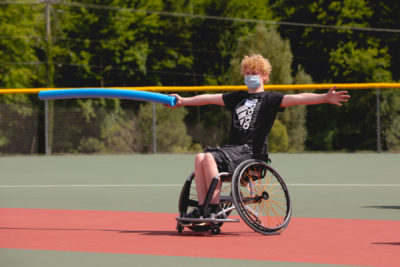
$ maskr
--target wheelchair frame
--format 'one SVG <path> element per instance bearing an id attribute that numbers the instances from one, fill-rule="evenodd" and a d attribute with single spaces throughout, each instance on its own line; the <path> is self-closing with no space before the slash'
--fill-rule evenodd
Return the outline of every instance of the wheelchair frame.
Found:
<path id="1" fill-rule="evenodd" d="M 189 208 L 193 209 L 198 208 L 197 193 L 194 187 L 194 172 L 187 178 L 181 191 L 179 202 L 179 217 L 175 218 L 177 219 L 177 231 L 181 234 L 185 227 L 198 232 L 211 230 L 211 234 L 219 234 L 222 223 L 235 222 L 239 222 L 239 219 L 229 219 L 228 217 L 233 210 L 237 210 L 240 218 L 244 220 L 247 225 L 255 231 L 267 235 L 281 233 L 288 226 L 292 212 L 292 206 L 288 190 L 284 181 L 281 177 L 270 165 L 263 161 L 254 159 L 250 159 L 245 161 L 238 165 L 233 174 L 225 172 L 219 173 L 213 180 L 207 193 L 206 199 L 204 203 L 204 210 L 208 209 L 212 196 L 219 181 L 222 183 L 221 188 L 220 203 L 220 210 L 208 218 L 188 218 L 187 216 L 190 212 Z M 222 189 L 223 184 L 231 181 L 229 195 Z M 277 192 L 284 193 L 277 196 Z M 260 183 L 265 181 L 265 185 Z"/>

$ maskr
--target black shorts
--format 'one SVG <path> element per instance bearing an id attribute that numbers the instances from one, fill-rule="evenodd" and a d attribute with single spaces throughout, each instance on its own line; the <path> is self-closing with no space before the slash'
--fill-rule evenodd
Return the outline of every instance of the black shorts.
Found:
<path id="1" fill-rule="evenodd" d="M 243 145 L 226 145 L 219 147 L 211 148 L 207 148 L 205 152 L 211 153 L 216 161 L 219 172 L 227 172 L 232 173 L 239 164 L 244 161 L 253 158 L 253 154 L 251 148 L 247 144 Z"/>

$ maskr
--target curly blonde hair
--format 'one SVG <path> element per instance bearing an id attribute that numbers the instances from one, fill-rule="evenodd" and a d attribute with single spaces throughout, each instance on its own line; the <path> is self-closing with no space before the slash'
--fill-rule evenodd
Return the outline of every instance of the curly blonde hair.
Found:
<path id="1" fill-rule="evenodd" d="M 262 55 L 258 54 L 252 54 L 248 56 L 247 55 L 242 59 L 241 64 L 241 73 L 244 74 L 244 71 L 247 70 L 253 72 L 258 72 L 262 74 L 262 75 L 266 75 L 267 79 L 265 82 L 269 82 L 269 76 L 271 72 L 272 68 L 270 63 L 268 59 L 264 58 Z"/>

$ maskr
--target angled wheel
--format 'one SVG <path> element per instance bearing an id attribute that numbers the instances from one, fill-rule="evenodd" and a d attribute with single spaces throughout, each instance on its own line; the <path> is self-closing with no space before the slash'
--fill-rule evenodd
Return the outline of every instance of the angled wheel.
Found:
<path id="1" fill-rule="evenodd" d="M 264 234 L 271 234 L 278 233 L 285 229 L 289 223 L 291 217 L 292 209 L 289 193 L 286 185 L 281 177 L 273 168 L 263 161 L 251 159 L 241 163 L 235 170 L 232 181 L 232 192 L 235 205 L 240 216 L 250 228 L 257 232 Z"/>

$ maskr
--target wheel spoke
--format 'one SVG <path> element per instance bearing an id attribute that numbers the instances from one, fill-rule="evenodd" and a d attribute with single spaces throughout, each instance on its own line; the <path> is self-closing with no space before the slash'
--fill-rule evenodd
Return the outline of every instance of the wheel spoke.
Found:
<path id="1" fill-rule="evenodd" d="M 271 224 L 269 225 L 274 226 L 273 221 L 273 220 L 276 221 L 276 216 L 272 216 L 273 211 L 272 206 L 271 208 L 268 202 L 266 203 L 265 204 L 265 205 L 267 209 L 267 210 L 271 211 L 271 213 L 269 217 L 271 222 Z"/>
<path id="2" fill-rule="evenodd" d="M 286 213 L 286 209 L 285 209 L 280 205 L 284 205 L 287 206 L 287 204 L 286 203 L 282 203 L 274 201 L 270 199 L 271 202 L 273 203 L 285 213 Z"/>
<path id="3" fill-rule="evenodd" d="M 277 220 L 278 224 L 280 224 L 279 220 L 280 222 L 279 218 L 281 217 L 283 217 L 278 214 L 277 213 L 273 207 L 272 206 L 271 204 L 271 209 L 275 216 Z"/>
<path id="4" fill-rule="evenodd" d="M 271 198 L 267 200 L 270 201 L 277 205 L 285 205 L 285 206 L 288 204 L 281 202 L 280 202 L 273 200 Z"/>
<path id="5" fill-rule="evenodd" d="M 269 188 L 269 192 L 270 191 L 274 188 L 279 184 L 281 183 L 277 182 L 273 184 L 272 187 Z M 276 190 L 280 190 L 278 189 L 280 188 L 276 189 Z M 275 192 L 274 190 L 273 192 Z"/>
<path id="6" fill-rule="evenodd" d="M 275 191 L 269 192 L 271 191 L 268 192 L 270 195 L 279 191 L 283 191 L 281 187 L 279 187 L 274 190 Z"/>
<path id="7" fill-rule="evenodd" d="M 263 225 L 263 216 L 261 208 L 261 205 L 258 205 L 259 210 L 259 214 L 258 218 L 262 225 Z"/>
<path id="8" fill-rule="evenodd" d="M 254 185 L 256 184 L 250 174 L 250 176 L 246 175 L 249 177 L 254 187 L 254 189 L 257 193 L 261 193 L 261 191 L 257 189 L 259 189 L 259 188 L 255 186 Z"/>
<path id="9" fill-rule="evenodd" d="M 263 203 L 262 207 L 266 213 L 267 219 L 267 226 L 271 225 L 270 224 L 270 218 L 268 206 L 266 204 L 264 205 Z"/>
<path id="10" fill-rule="evenodd" d="M 248 189 L 246 190 L 242 189 L 244 190 L 240 190 L 240 192 L 241 194 L 246 196 L 251 197 L 251 195 L 248 188 L 247 187 L 244 189 Z"/>

